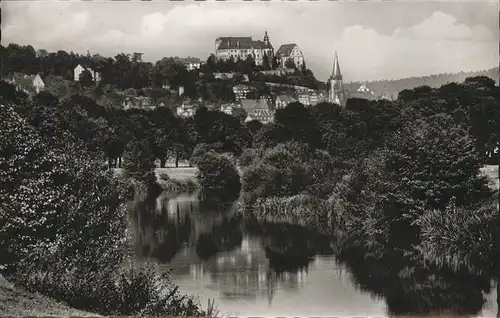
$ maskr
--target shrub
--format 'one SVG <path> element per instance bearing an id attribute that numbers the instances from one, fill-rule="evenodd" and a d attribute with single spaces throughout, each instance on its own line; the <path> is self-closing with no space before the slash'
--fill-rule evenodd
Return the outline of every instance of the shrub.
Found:
<path id="1" fill-rule="evenodd" d="M 200 143 L 195 146 L 195 147 L 192 154 L 190 160 L 189 158 L 190 164 L 197 166 L 199 162 L 205 155 L 207 153 L 210 151 L 214 151 L 212 147 L 209 145 L 205 143 Z"/>
<path id="2" fill-rule="evenodd" d="M 162 172 L 160 174 L 159 172 L 159 177 L 161 181 L 169 181 L 170 179 L 170 178 L 168 174 L 169 173 Z"/>
<path id="3" fill-rule="evenodd" d="M 255 149 L 251 148 L 244 149 L 239 159 L 239 166 L 242 168 L 246 168 L 250 166 L 254 161 L 259 159 L 259 151 Z"/>
<path id="4" fill-rule="evenodd" d="M 492 199 L 489 203 L 478 206 L 457 207 L 452 199 L 445 210 L 429 210 L 418 219 L 416 223 L 421 227 L 422 249 L 427 259 L 436 264 L 450 266 L 457 269 L 465 265 L 473 272 L 486 271 L 493 274 L 498 265 L 500 220 L 496 206 L 497 201 Z"/>
<path id="5" fill-rule="evenodd" d="M 198 168 L 200 172 L 199 179 L 204 191 L 214 195 L 224 201 L 233 201 L 238 197 L 241 187 L 240 177 L 236 168 L 230 161 L 230 160 L 223 156 L 212 152 L 208 152 L 199 163 Z"/>

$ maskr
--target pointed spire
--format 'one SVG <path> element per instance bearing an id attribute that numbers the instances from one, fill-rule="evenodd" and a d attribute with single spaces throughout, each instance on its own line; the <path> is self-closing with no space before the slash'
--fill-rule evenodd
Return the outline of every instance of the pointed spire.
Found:
<path id="1" fill-rule="evenodd" d="M 337 51 L 335 51 L 333 68 L 331 77 L 333 78 L 331 79 L 336 79 L 340 80 L 342 79 L 342 75 L 340 69 L 338 58 Z"/>

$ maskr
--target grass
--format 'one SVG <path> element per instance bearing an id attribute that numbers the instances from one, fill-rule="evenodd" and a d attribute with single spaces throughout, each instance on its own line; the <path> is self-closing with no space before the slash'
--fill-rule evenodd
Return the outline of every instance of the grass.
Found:
<path id="1" fill-rule="evenodd" d="M 64 304 L 45 296 L 35 293 L 27 292 L 14 286 L 6 280 L 0 275 L 0 317 L 13 316 L 24 317 L 28 316 L 35 317 L 47 316 L 68 317 L 73 317 L 77 316 L 82 317 L 97 317 L 99 315 L 74 309 Z"/>

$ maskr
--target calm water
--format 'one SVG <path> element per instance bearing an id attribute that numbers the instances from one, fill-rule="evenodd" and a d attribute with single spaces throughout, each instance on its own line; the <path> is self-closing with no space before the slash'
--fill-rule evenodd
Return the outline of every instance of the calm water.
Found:
<path id="1" fill-rule="evenodd" d="M 134 249 L 137 257 L 157 262 L 168 268 L 174 268 L 172 279 L 184 293 L 197 294 L 205 307 L 209 299 L 214 299 L 221 315 L 242 316 L 387 316 L 391 313 L 402 314 L 424 312 L 422 307 L 471 314 L 475 316 L 496 317 L 497 308 L 495 287 L 490 289 L 489 280 L 462 274 L 431 272 L 394 255 L 387 260 L 374 261 L 356 252 L 349 252 L 335 255 L 335 240 L 297 226 L 249 220 L 238 214 L 234 206 L 221 207 L 216 204 L 199 200 L 197 195 L 181 195 L 173 197 L 164 194 L 157 198 L 149 199 L 136 199 L 130 207 Z"/>

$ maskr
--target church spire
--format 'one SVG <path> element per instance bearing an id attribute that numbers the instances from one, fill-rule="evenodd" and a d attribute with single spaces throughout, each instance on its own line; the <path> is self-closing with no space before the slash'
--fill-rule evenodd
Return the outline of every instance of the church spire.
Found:
<path id="1" fill-rule="evenodd" d="M 340 69 L 340 68 L 338 60 L 337 51 L 335 51 L 333 68 L 331 78 L 333 79 L 342 80 L 342 75 Z"/>
<path id="2" fill-rule="evenodd" d="M 264 37 L 264 41 L 266 44 L 269 43 L 269 39 L 268 34 L 266 29 Z"/>

